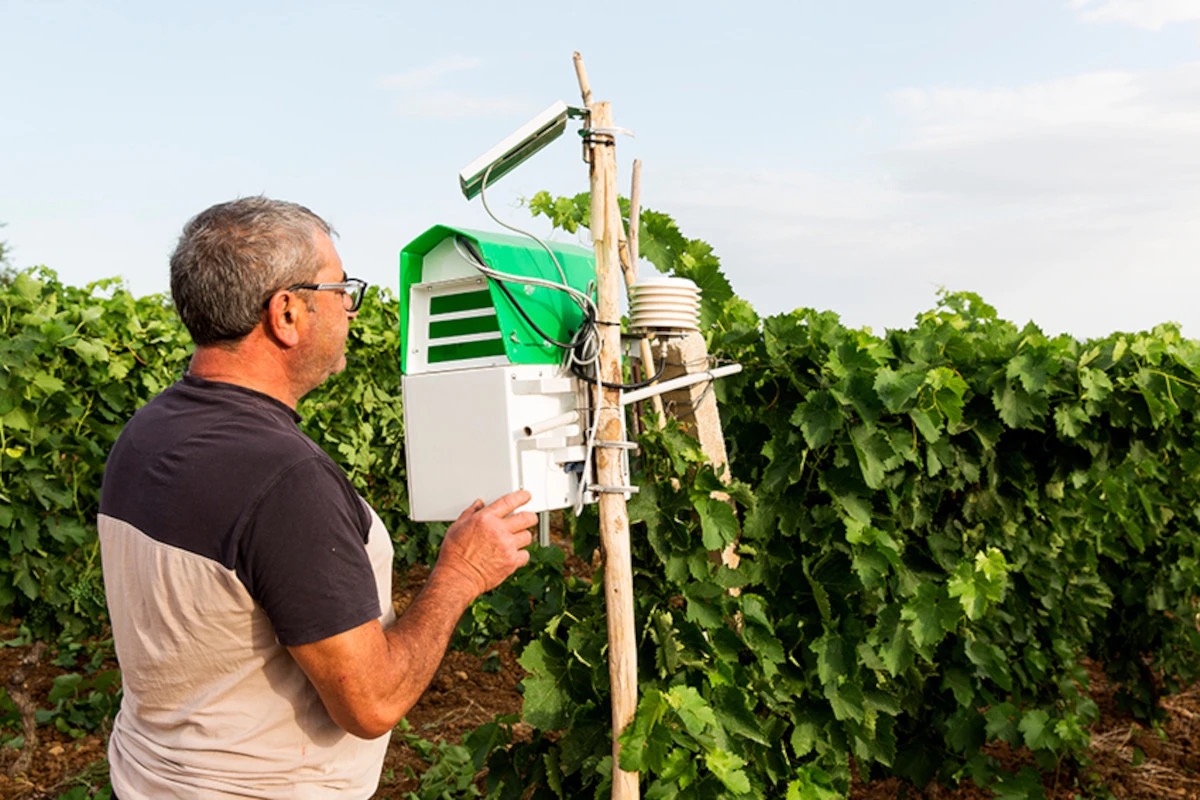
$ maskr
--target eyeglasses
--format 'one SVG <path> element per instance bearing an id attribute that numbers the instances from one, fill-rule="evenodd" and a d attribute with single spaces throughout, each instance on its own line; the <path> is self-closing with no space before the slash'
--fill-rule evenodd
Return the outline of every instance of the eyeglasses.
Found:
<path id="1" fill-rule="evenodd" d="M 348 278 L 342 282 L 322 283 L 299 283 L 286 287 L 287 292 L 304 289 L 318 291 L 341 291 L 345 310 L 352 313 L 359 309 L 369 285 L 366 281 L 354 278 Z"/>

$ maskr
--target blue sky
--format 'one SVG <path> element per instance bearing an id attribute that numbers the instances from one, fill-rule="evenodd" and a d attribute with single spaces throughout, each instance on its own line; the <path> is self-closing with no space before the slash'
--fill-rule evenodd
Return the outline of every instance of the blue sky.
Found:
<path id="1" fill-rule="evenodd" d="M 686 235 L 711 242 L 736 290 L 765 315 L 807 306 L 836 311 L 851 326 L 903 327 L 935 304 L 938 287 L 978 292 L 1006 318 L 1084 337 L 1178 321 L 1190 337 L 1200 332 L 1200 0 L 946 0 L 811 2 L 478 3 L 318 2 L 196 4 L 1 0 L 0 232 L 18 265 L 47 264 L 72 284 L 121 275 L 139 295 L 167 289 L 167 257 L 186 218 L 215 202 L 256 193 L 303 202 L 334 223 L 348 272 L 396 290 L 397 252 L 434 223 L 497 230 L 477 200 L 468 203 L 457 189 L 457 171 L 555 100 L 580 102 L 571 53 L 582 52 L 596 98 L 612 101 L 615 124 L 635 132 L 618 144 L 619 181 L 626 192 L 633 158 L 643 161 L 642 205 L 673 215 Z M 567 135 L 492 187 L 488 203 L 507 222 L 545 232 L 519 204 L 540 189 L 571 195 L 588 189 L 573 127 Z"/>

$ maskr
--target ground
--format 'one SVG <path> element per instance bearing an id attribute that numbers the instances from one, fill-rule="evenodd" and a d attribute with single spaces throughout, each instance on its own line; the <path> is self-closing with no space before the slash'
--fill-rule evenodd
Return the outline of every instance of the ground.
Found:
<path id="1" fill-rule="evenodd" d="M 1092 760 L 1095 775 L 1117 800 L 1200 800 L 1200 684 L 1167 700 L 1168 720 L 1153 730 L 1118 712 L 1111 698 L 1111 690 L 1098 670 L 1092 669 L 1092 689 L 1103 715 L 1093 730 Z M 519 683 L 523 674 L 507 641 L 478 656 L 456 652 L 449 653 L 428 691 L 407 718 L 412 732 L 425 739 L 453 742 L 499 713 L 519 713 L 521 702 Z M 54 800 L 74 787 L 106 785 L 103 731 L 75 738 L 47 724 L 38 727 L 36 745 L 28 751 L 29 767 L 15 771 L 23 752 L 13 747 L 0 748 L 0 800 Z M 52 665 L 53 652 L 43 655 L 33 667 L 21 663 L 30 653 L 30 646 L 0 646 L 0 677 L 9 693 L 25 691 L 39 708 L 50 707 L 47 697 L 54 678 L 65 671 Z M 972 786 L 915 788 L 892 779 L 854 785 L 851 800 L 990 800 L 994 793 Z M 400 798 L 416 787 L 416 777 L 427 764 L 402 733 L 392 736 L 379 798 Z M 1071 800 L 1075 795 L 1069 775 L 1045 775 L 1048 800 Z M 401 608 L 408 603 L 423 577 L 422 570 L 414 570 L 397 583 L 396 604 Z M 0 642 L 14 639 L 15 629 L 0 626 Z M 1021 762 L 1021 753 L 998 754 L 1012 763 Z M 13 731 L 0 729 L 0 742 L 9 739 Z"/>

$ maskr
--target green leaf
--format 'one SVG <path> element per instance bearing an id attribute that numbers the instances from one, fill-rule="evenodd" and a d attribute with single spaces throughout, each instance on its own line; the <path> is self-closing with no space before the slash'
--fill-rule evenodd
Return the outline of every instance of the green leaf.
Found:
<path id="1" fill-rule="evenodd" d="M 1042 395 L 1032 396 L 1022 388 L 1006 383 L 993 393 L 993 402 L 1003 422 L 1011 428 L 1036 428 L 1035 423 L 1045 415 L 1047 408 L 1046 398 Z"/>
<path id="2" fill-rule="evenodd" d="M 690 686 L 674 686 L 668 692 L 666 696 L 667 703 L 673 708 L 686 729 L 694 737 L 701 737 L 709 727 L 716 727 L 716 718 L 712 709 L 695 688 Z"/>
<path id="3" fill-rule="evenodd" d="M 821 582 L 811 574 L 810 557 L 805 557 L 802 562 L 802 569 L 822 618 L 826 623 L 832 619 L 832 609 L 827 592 Z"/>
<path id="4" fill-rule="evenodd" d="M 688 620 L 697 623 L 706 628 L 720 628 L 725 626 L 724 616 L 720 603 L 720 599 L 724 593 L 720 586 L 714 583 L 703 581 L 696 581 L 688 584 L 684 587 L 683 592 L 686 599 L 686 608 L 685 615 Z"/>
<path id="5" fill-rule="evenodd" d="M 109 358 L 109 352 L 106 346 L 102 342 L 95 340 L 82 338 L 71 344 L 71 350 L 78 354 L 85 364 L 91 365 L 96 362 L 106 362 Z"/>
<path id="6" fill-rule="evenodd" d="M 62 380 L 45 372 L 39 371 L 31 378 L 31 383 L 40 389 L 46 394 L 50 394 L 64 390 L 65 386 Z"/>
<path id="7" fill-rule="evenodd" d="M 884 478 L 888 470 L 888 461 L 895 456 L 895 452 L 889 442 L 879 431 L 865 425 L 860 425 L 851 430 L 851 438 L 863 478 L 869 488 L 878 489 L 882 487 Z"/>
<path id="8" fill-rule="evenodd" d="M 40 298 L 46 284 L 41 281 L 35 280 L 29 272 L 23 271 L 17 275 L 12 285 L 12 289 L 21 299 L 31 302 Z"/>
<path id="9" fill-rule="evenodd" d="M 1002 601 L 1008 584 L 1008 566 L 1002 553 L 997 548 L 993 547 L 977 554 L 973 562 L 962 561 L 956 568 L 949 582 L 948 592 L 951 597 L 957 597 L 967 617 L 973 621 L 979 620 L 990 606 Z"/>
<path id="10" fill-rule="evenodd" d="M 847 681 L 840 685 L 834 685 L 826 684 L 823 688 L 825 696 L 828 701 L 836 719 L 841 721 L 850 720 L 857 722 L 863 722 L 866 714 L 864 697 L 861 686 L 855 681 Z"/>
<path id="11" fill-rule="evenodd" d="M 622 733 L 620 740 L 620 764 L 623 769 L 630 771 L 643 771 L 656 762 L 665 759 L 666 750 L 670 745 L 670 737 L 662 730 L 661 721 L 670 707 L 666 699 L 658 690 L 651 688 L 644 691 L 638 703 L 634 718 Z"/>
<path id="12" fill-rule="evenodd" d="M 986 733 L 989 738 L 993 738 L 1013 744 L 1017 743 L 1019 733 L 1015 722 L 1018 712 L 1015 706 L 1009 702 L 1002 702 L 992 706 L 985 711 L 986 727 Z"/>
<path id="13" fill-rule="evenodd" d="M 1055 409 L 1054 417 L 1057 430 L 1062 436 L 1072 439 L 1078 438 L 1085 430 L 1090 418 L 1086 411 L 1079 404 L 1063 405 Z"/>
<path id="14" fill-rule="evenodd" d="M 946 726 L 946 741 L 955 752 L 969 755 L 977 752 L 979 748 L 983 746 L 986 740 L 985 719 L 974 707 L 960 707 L 948 718 Z"/>
<path id="15" fill-rule="evenodd" d="M 845 513 L 848 519 L 861 525 L 866 525 L 870 523 L 872 518 L 872 512 L 870 502 L 858 495 L 851 492 L 839 492 L 831 488 L 830 491 L 837 503 Z"/>
<path id="16" fill-rule="evenodd" d="M 897 371 L 885 366 L 876 373 L 874 388 L 887 410 L 894 414 L 905 410 L 916 397 L 926 381 L 926 373 L 918 369 L 908 368 Z"/>
<path id="17" fill-rule="evenodd" d="M 731 735 L 763 745 L 770 745 L 771 741 L 764 732 L 761 722 L 747 706 L 748 697 L 740 687 L 728 686 L 719 686 L 713 689 L 713 710 L 720 726 Z"/>
<path id="18" fill-rule="evenodd" d="M 935 584 L 923 582 L 918 588 L 917 594 L 906 602 L 901 613 L 901 618 L 907 622 L 915 643 L 924 655 L 928 655 L 931 648 L 939 643 L 956 626 L 959 614 L 945 590 Z"/>
<path id="19" fill-rule="evenodd" d="M 1080 370 L 1080 384 L 1083 389 L 1083 397 L 1087 400 L 1095 402 L 1103 402 L 1110 396 L 1114 388 L 1112 381 L 1106 373 L 1098 369 L 1084 368 Z"/>
<path id="20" fill-rule="evenodd" d="M 914 657 L 910 633 L 907 627 L 901 624 L 901 608 L 896 604 L 892 604 L 880 612 L 876 625 L 868 637 L 868 643 L 874 648 L 886 671 L 896 678 L 912 666 Z"/>
<path id="21" fill-rule="evenodd" d="M 790 738 L 790 743 L 796 758 L 802 758 L 812 752 L 821 738 L 821 729 L 816 723 L 807 720 L 797 721 Z"/>
<path id="22" fill-rule="evenodd" d="M 24 431 L 30 431 L 32 427 L 30 420 L 23 408 L 18 407 L 13 409 L 0 418 L 0 425 L 17 430 Z"/>
<path id="23" fill-rule="evenodd" d="M 563 727 L 567 721 L 567 708 L 570 698 L 563 685 L 563 666 L 549 656 L 542 642 L 536 641 L 526 647 L 518 661 L 527 673 L 523 681 L 523 704 L 522 717 L 530 724 L 543 730 L 553 730 Z"/>
<path id="24" fill-rule="evenodd" d="M 710 497 L 694 498 L 695 507 L 700 517 L 702 539 L 705 549 L 712 551 L 722 550 L 736 539 L 739 532 L 737 520 L 732 507 L 729 503 Z"/>
<path id="25" fill-rule="evenodd" d="M 1009 660 L 1003 650 L 994 644 L 975 639 L 966 641 L 964 649 L 969 660 L 979 668 L 982 673 L 1007 693 L 1013 690 L 1013 676 L 1009 666 Z"/>
<path id="26" fill-rule="evenodd" d="M 942 435 L 942 419 L 934 410 L 915 408 L 907 412 L 913 423 L 926 441 L 931 443 L 939 440 Z"/>
<path id="27" fill-rule="evenodd" d="M 1035 709 L 1025 713 L 1018 724 L 1018 728 L 1023 736 L 1026 746 L 1033 750 L 1055 750 L 1060 743 L 1051 726 L 1049 714 L 1041 709 Z"/>
<path id="28" fill-rule="evenodd" d="M 797 405 L 790 418 L 791 425 L 799 427 L 809 448 L 815 450 L 822 447 L 830 442 L 843 425 L 844 415 L 837 401 L 830 392 L 823 390 L 810 393 L 805 401 Z"/>
<path id="29" fill-rule="evenodd" d="M 14 571 L 14 586 L 22 592 L 27 599 L 34 600 L 38 598 L 39 594 L 39 587 L 38 583 L 30 573 L 27 566 L 19 566 Z"/>
<path id="30" fill-rule="evenodd" d="M 704 753 L 704 760 L 707 767 L 727 789 L 738 794 L 747 794 L 751 788 L 749 779 L 741 768 L 748 763 L 743 759 L 724 750 L 717 749 Z"/>
<path id="31" fill-rule="evenodd" d="M 801 766 L 795 770 L 796 777 L 788 783 L 785 800 L 842 800 L 844 794 L 835 787 L 831 776 L 819 767 L 810 764 Z"/>
<path id="32" fill-rule="evenodd" d="M 831 630 L 826 629 L 825 634 L 811 643 L 810 648 L 817 656 L 818 677 L 822 684 L 836 684 L 854 673 L 856 664 L 844 639 Z"/>
<path id="33" fill-rule="evenodd" d="M 958 427 L 962 422 L 965 397 L 969 387 L 966 381 L 953 369 L 942 366 L 930 371 L 928 379 L 928 384 L 933 392 L 933 399 L 936 409 L 944 416 L 951 427 Z"/>
<path id="34" fill-rule="evenodd" d="M 944 671 L 942 681 L 943 688 L 949 688 L 952 692 L 958 705 L 969 708 L 974 706 L 976 697 L 974 685 L 967 671 L 952 667 Z"/>
<path id="35" fill-rule="evenodd" d="M 991 787 L 995 794 L 996 800 L 1044 800 L 1045 794 L 1040 775 L 1037 771 L 1029 767 L 1023 767 L 1016 775 L 1008 774 L 1001 775 Z"/>
<path id="36" fill-rule="evenodd" d="M 84 544 L 90 531 L 79 520 L 66 517 L 61 518 L 47 520 L 45 524 L 48 534 L 57 542 L 79 546 Z"/>
<path id="37" fill-rule="evenodd" d="M 1039 392 L 1045 388 L 1047 381 L 1047 363 L 1045 357 L 1028 352 L 1017 355 L 1009 361 L 1006 371 L 1006 375 L 1009 380 L 1019 380 L 1025 391 L 1031 394 Z"/>

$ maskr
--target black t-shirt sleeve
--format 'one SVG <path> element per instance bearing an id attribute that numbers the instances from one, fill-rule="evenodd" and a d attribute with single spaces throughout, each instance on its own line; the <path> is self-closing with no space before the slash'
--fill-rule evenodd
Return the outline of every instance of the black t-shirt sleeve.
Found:
<path id="1" fill-rule="evenodd" d="M 336 466 L 326 459 L 314 456 L 288 468 L 268 487 L 254 507 L 238 541 L 236 571 L 249 592 L 268 615 L 280 644 L 294 646 L 317 641 L 343 632 L 381 616 L 377 587 L 365 545 L 370 526 L 370 513 Z"/>

